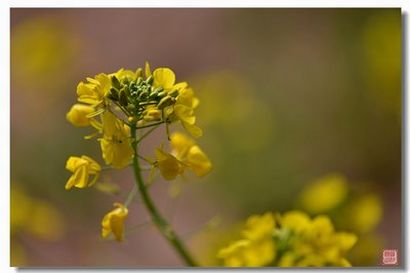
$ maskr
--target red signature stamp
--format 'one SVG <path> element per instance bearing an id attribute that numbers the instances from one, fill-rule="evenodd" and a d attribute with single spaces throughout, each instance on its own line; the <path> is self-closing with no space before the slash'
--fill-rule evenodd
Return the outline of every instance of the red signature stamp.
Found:
<path id="1" fill-rule="evenodd" d="M 398 250 L 396 249 L 387 249 L 383 250 L 383 261 L 382 259 L 383 265 L 397 265 L 398 263 Z"/>

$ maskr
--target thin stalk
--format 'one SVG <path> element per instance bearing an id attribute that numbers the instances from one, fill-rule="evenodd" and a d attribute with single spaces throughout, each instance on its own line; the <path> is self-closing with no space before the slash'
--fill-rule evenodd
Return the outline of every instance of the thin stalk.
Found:
<path id="1" fill-rule="evenodd" d="M 149 124 L 137 127 L 134 128 L 138 129 L 141 129 L 151 127 L 164 123 L 164 121 L 160 121 L 158 122 Z"/>
<path id="2" fill-rule="evenodd" d="M 154 224 L 156 225 L 160 232 L 168 241 L 174 248 L 188 266 L 197 266 L 196 262 L 193 259 L 190 254 L 185 247 L 182 242 L 164 217 L 160 214 L 152 200 L 148 192 L 142 177 L 139 162 L 138 152 L 137 141 L 132 141 L 132 147 L 134 151 L 133 163 L 133 167 L 136 184 L 138 187 L 141 198 L 151 217 Z M 133 126 L 131 129 L 131 134 L 132 138 L 136 140 L 136 134 L 137 127 Z"/>

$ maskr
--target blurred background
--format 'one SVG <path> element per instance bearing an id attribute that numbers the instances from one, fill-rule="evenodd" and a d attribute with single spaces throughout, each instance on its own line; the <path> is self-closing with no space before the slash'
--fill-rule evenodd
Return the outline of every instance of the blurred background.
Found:
<path id="1" fill-rule="evenodd" d="M 167 66 L 176 71 L 177 81 L 189 81 L 201 102 L 197 110 L 198 124 L 204 131 L 204 136 L 197 141 L 213 162 L 213 173 L 202 179 L 189 178 L 189 182 L 171 183 L 159 180 L 151 188 L 153 198 L 203 265 L 217 265 L 216 251 L 233 237 L 238 225 L 250 215 L 268 211 L 281 212 L 299 208 L 313 215 L 324 213 L 330 215 L 338 229 L 355 232 L 360 238 L 348 257 L 354 266 L 377 266 L 381 264 L 381 249 L 402 249 L 401 137 L 401 9 L 67 9 L 12 9 L 11 13 L 11 204 L 12 208 L 11 231 L 12 266 L 108 266 L 112 267 L 181 266 L 181 262 L 151 223 L 140 203 L 136 202 L 130 208 L 126 239 L 123 243 L 100 239 L 100 221 L 115 201 L 123 201 L 133 185 L 131 170 L 105 172 L 98 187 L 67 191 L 63 188 L 70 174 L 64 167 L 67 156 L 86 154 L 102 162 L 98 142 L 82 139 L 91 130 L 73 127 L 65 120 L 65 114 L 76 100 L 76 87 L 79 81 L 102 72 L 109 73 L 125 68 L 134 70 L 149 61 L 152 68 Z M 153 156 L 153 148 L 166 138 L 160 129 L 147 143 L 144 151 L 147 156 Z"/>

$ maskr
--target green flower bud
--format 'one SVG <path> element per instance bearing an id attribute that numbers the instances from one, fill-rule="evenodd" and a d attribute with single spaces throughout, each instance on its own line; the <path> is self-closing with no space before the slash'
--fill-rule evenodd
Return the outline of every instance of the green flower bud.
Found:
<path id="1" fill-rule="evenodd" d="M 114 101 L 118 101 L 119 97 L 118 90 L 114 88 L 111 88 L 109 93 L 108 94 L 108 98 Z"/>
<path id="2" fill-rule="evenodd" d="M 176 98 L 177 97 L 179 93 L 178 90 L 173 90 L 168 93 L 168 94 L 173 97 Z"/>
<path id="3" fill-rule="evenodd" d="M 117 77 L 113 75 L 111 78 L 112 86 L 117 89 L 121 89 L 121 84 Z"/>
<path id="4" fill-rule="evenodd" d="M 148 77 L 145 82 L 150 85 L 153 83 L 154 79 L 152 75 Z"/>
<path id="5" fill-rule="evenodd" d="M 142 77 L 138 77 L 136 83 L 138 85 L 140 85 L 143 80 Z"/>
<path id="6" fill-rule="evenodd" d="M 136 108 L 134 104 L 131 103 L 127 105 L 126 108 L 128 110 L 131 112 L 133 112 L 135 109 Z"/>
<path id="7" fill-rule="evenodd" d="M 158 97 L 161 98 L 165 97 L 167 94 L 167 92 L 163 91 L 162 91 L 158 93 Z"/>
<path id="8" fill-rule="evenodd" d="M 141 92 L 138 98 L 139 98 L 139 100 L 143 101 L 147 99 L 149 94 L 148 95 L 148 91 L 145 90 Z"/>
<path id="9" fill-rule="evenodd" d="M 158 92 L 154 91 L 149 95 L 149 99 L 156 99 L 156 98 L 158 94 Z"/>
<path id="10" fill-rule="evenodd" d="M 120 105 L 125 106 L 127 106 L 128 102 L 127 96 L 124 90 L 121 90 L 119 94 L 119 101 Z"/>
<path id="11" fill-rule="evenodd" d="M 158 93 L 164 90 L 163 87 L 158 87 L 153 91 Z"/>
<path id="12" fill-rule="evenodd" d="M 136 74 L 136 78 L 138 78 L 142 76 L 142 68 L 138 68 L 135 73 Z"/>

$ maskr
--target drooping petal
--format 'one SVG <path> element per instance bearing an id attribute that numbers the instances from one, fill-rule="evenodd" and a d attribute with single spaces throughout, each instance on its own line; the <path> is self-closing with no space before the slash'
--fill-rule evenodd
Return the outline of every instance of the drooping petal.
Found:
<path id="1" fill-rule="evenodd" d="M 162 149 L 158 148 L 155 150 L 157 161 L 158 167 L 162 176 L 167 180 L 171 180 L 175 179 L 177 175 L 182 174 L 184 170 L 184 167 L 182 163 L 174 156 L 170 154 L 165 152 Z"/>
<path id="2" fill-rule="evenodd" d="M 190 149 L 187 156 L 187 162 L 192 170 L 197 176 L 201 177 L 206 175 L 211 171 L 212 167 L 212 165 L 210 161 L 204 152 L 196 145 L 195 145 L 190 148 Z"/>

